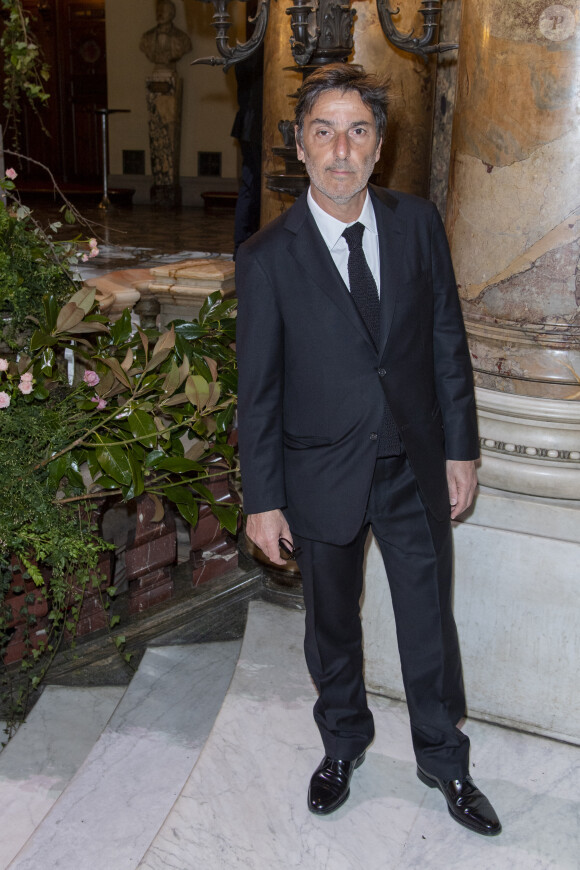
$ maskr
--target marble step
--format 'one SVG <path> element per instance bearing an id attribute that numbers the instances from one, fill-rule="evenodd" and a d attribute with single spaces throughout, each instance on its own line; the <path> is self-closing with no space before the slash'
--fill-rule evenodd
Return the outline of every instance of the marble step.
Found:
<path id="1" fill-rule="evenodd" d="M 482 870 L 577 870 L 580 844 L 580 755 L 578 747 L 471 720 L 465 728 L 472 739 L 472 771 L 477 783 L 492 798 L 505 827 L 501 836 L 489 839 L 474 834 L 451 821 L 442 794 L 425 788 L 417 779 L 405 704 L 382 697 L 369 696 L 377 733 L 364 765 L 354 774 L 349 801 L 329 817 L 311 816 L 306 805 L 307 782 L 323 755 L 311 712 L 315 693 L 305 669 L 302 648 L 304 614 L 260 602 L 252 602 L 237 670 L 205 748 L 167 819 L 140 863 L 140 870 L 355 870 L 444 870 L 467 867 Z"/>
<path id="2" fill-rule="evenodd" d="M 25 722 L 0 754 L 0 870 L 4 870 L 33 833 L 89 754 L 123 695 L 126 687 L 70 688 L 47 686 Z"/>
<path id="3" fill-rule="evenodd" d="M 150 647 L 146 652 L 137 672 L 105 729 L 76 775 L 10 865 L 10 870 L 35 870 L 42 865 L 61 870 L 131 870 L 137 866 L 171 809 L 197 760 L 221 706 L 236 665 L 241 641 L 230 641 L 197 645 Z M 77 735 L 74 729 L 67 735 L 71 746 L 76 741 Z"/>

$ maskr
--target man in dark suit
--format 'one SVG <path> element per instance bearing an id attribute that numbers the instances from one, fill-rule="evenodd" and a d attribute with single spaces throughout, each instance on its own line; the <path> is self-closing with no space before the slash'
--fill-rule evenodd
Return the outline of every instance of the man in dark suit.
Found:
<path id="1" fill-rule="evenodd" d="M 387 95 L 381 82 L 355 66 L 333 65 L 314 72 L 302 85 L 296 109 L 296 145 L 310 177 L 310 189 L 292 207 L 240 247 L 237 258 L 239 397 L 239 440 L 247 534 L 274 563 L 282 563 L 279 542 L 296 553 L 303 580 L 306 615 L 305 658 L 320 695 L 313 711 L 327 753 L 311 779 L 307 803 L 312 813 L 327 814 L 342 805 L 349 795 L 351 779 L 374 735 L 373 720 L 366 700 L 359 604 L 362 587 L 364 544 L 370 527 L 381 549 L 390 585 L 418 776 L 428 786 L 441 789 L 453 818 L 477 833 L 496 835 L 502 828 L 491 805 L 469 776 L 469 740 L 456 726 L 466 713 L 460 655 L 451 602 L 451 521 L 470 505 L 476 488 L 477 426 L 470 361 L 447 241 L 436 208 L 425 200 L 367 185 L 385 134 Z"/>

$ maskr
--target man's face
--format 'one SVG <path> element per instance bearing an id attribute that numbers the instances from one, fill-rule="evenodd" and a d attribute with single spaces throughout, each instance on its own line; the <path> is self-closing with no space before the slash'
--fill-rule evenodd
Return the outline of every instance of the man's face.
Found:
<path id="1" fill-rule="evenodd" d="M 363 205 L 367 182 L 379 157 L 382 141 L 377 139 L 374 117 L 370 108 L 365 105 L 356 91 L 331 90 L 324 93 L 317 99 L 311 112 L 305 116 L 302 145 L 297 143 L 298 158 L 304 162 L 311 182 L 311 189 L 314 199 L 322 208 L 340 219 L 346 213 Z"/>

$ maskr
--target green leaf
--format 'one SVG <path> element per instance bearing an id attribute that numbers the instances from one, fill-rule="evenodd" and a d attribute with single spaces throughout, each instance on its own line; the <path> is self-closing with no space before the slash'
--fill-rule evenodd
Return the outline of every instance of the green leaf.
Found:
<path id="1" fill-rule="evenodd" d="M 233 401 L 229 406 L 215 416 L 216 428 L 216 434 L 223 434 L 227 432 L 233 420 L 235 412 L 235 406 Z"/>
<path id="2" fill-rule="evenodd" d="M 63 455 L 49 463 L 47 467 L 48 471 L 48 478 L 51 488 L 56 490 L 63 476 L 64 476 L 67 465 L 67 457 Z"/>
<path id="3" fill-rule="evenodd" d="M 119 482 L 108 476 L 103 474 L 95 480 L 95 485 L 102 489 L 107 490 L 111 490 L 119 488 Z"/>
<path id="4" fill-rule="evenodd" d="M 132 333 L 131 314 L 130 309 L 125 309 L 120 317 L 110 328 L 111 339 L 116 346 L 121 345 L 128 341 Z"/>
<path id="5" fill-rule="evenodd" d="M 204 378 L 199 375 L 190 375 L 185 382 L 185 392 L 190 402 L 201 411 L 204 408 L 209 398 L 209 384 Z"/>
<path id="6" fill-rule="evenodd" d="M 157 430 L 152 417 L 145 411 L 137 409 L 129 414 L 127 421 L 131 432 L 134 438 L 138 438 L 141 444 L 148 448 L 154 448 L 157 442 Z"/>
<path id="7" fill-rule="evenodd" d="M 153 469 L 157 467 L 158 463 L 168 456 L 162 449 L 157 448 L 148 453 L 144 461 L 144 467 Z"/>
<path id="8" fill-rule="evenodd" d="M 239 510 L 239 506 L 228 506 L 215 504 L 210 506 L 213 514 L 219 520 L 221 528 L 225 528 L 232 534 L 236 534 L 237 530 Z"/>
<path id="9" fill-rule="evenodd" d="M 127 486 L 131 484 L 133 479 L 133 475 L 131 465 L 126 450 L 120 446 L 110 446 L 108 447 L 97 447 L 95 453 L 100 466 L 106 475 L 119 483 Z"/>
<path id="10" fill-rule="evenodd" d="M 50 393 L 49 392 L 42 383 L 38 383 L 34 386 L 34 390 L 30 397 L 39 400 L 45 400 L 49 397 Z"/>
<path id="11" fill-rule="evenodd" d="M 58 344 L 59 340 L 57 336 L 53 336 L 40 330 L 36 330 L 33 334 L 30 340 L 30 350 L 33 351 L 38 350 L 43 347 L 50 347 Z"/>
<path id="12" fill-rule="evenodd" d="M 195 527 L 198 521 L 199 515 L 199 507 L 196 501 L 193 505 L 177 504 L 177 508 L 182 517 L 193 527 Z"/>
<path id="13" fill-rule="evenodd" d="M 69 452 L 65 457 L 67 461 L 65 472 L 66 477 L 68 478 L 69 485 L 75 489 L 84 492 L 85 486 L 82 476 L 79 471 L 78 464 Z"/>
<path id="14" fill-rule="evenodd" d="M 109 626 L 112 630 L 116 625 L 120 623 L 120 617 L 119 615 L 116 615 L 112 616 L 110 621 Z"/>
<path id="15" fill-rule="evenodd" d="M 196 504 L 196 501 L 192 491 L 188 488 L 180 486 L 169 486 L 163 489 L 164 494 L 169 500 L 178 505 L 188 505 L 191 507 Z"/>
<path id="16" fill-rule="evenodd" d="M 49 348 L 45 348 L 42 352 L 39 360 L 41 372 L 46 376 L 50 376 L 52 372 L 52 369 L 55 363 L 55 354 L 53 350 Z"/>
<path id="17" fill-rule="evenodd" d="M 43 304 L 47 327 L 50 332 L 55 328 L 58 313 L 58 304 L 56 299 L 52 294 L 43 295 Z"/>
<path id="18" fill-rule="evenodd" d="M 190 342 L 194 342 L 202 336 L 206 334 L 206 331 L 203 326 L 196 322 L 181 322 L 174 325 L 176 335 L 181 337 Z"/>
<path id="19" fill-rule="evenodd" d="M 215 498 L 213 494 L 206 485 L 196 481 L 191 481 L 190 486 L 200 495 L 201 495 L 205 502 L 210 505 L 215 503 Z"/>
<path id="20" fill-rule="evenodd" d="M 220 291 L 216 291 L 209 295 L 208 295 L 201 308 L 198 317 L 199 323 L 202 324 L 208 319 L 209 319 L 222 302 L 222 297 Z"/>
<path id="21" fill-rule="evenodd" d="M 133 486 L 133 497 L 136 497 L 142 494 L 144 490 L 144 477 L 142 465 L 132 451 L 128 451 L 128 457 L 132 472 Z"/>

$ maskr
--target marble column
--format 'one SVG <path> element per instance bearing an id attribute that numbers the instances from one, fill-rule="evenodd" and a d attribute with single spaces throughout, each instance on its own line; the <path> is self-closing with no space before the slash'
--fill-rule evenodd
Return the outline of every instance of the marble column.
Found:
<path id="1" fill-rule="evenodd" d="M 175 71 L 164 69 L 154 71 L 147 80 L 146 87 L 152 172 L 154 181 L 151 191 L 151 203 L 156 206 L 172 208 L 181 205 L 181 191 L 179 176 L 182 100 L 183 83 Z"/>
<path id="2" fill-rule="evenodd" d="M 447 223 L 476 377 L 483 459 L 479 482 L 501 489 L 538 496 L 580 499 L 580 160 L 580 125 L 578 107 L 580 92 L 580 4 L 575 0 L 552 4 L 544 0 L 463 0 L 457 95 L 453 131 Z"/>

